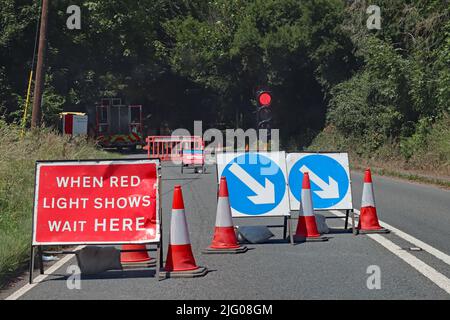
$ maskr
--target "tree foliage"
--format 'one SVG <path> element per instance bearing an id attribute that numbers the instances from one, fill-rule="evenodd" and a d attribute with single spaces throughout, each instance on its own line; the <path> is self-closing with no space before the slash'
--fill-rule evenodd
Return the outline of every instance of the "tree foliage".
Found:
<path id="1" fill-rule="evenodd" d="M 50 2 L 46 89 L 44 96 L 44 121 L 50 125 L 54 120 L 54 114 L 63 109 L 82 111 L 104 96 L 121 96 L 129 103 L 143 103 L 146 112 L 152 115 L 152 126 L 158 127 L 164 120 L 173 128 L 181 126 L 190 128 L 194 120 L 204 120 L 204 126 L 254 126 L 254 92 L 260 84 L 270 87 L 274 94 L 274 126 L 280 128 L 283 141 L 294 140 L 298 146 L 306 146 L 326 125 L 337 129 L 337 134 L 369 142 L 368 150 L 375 150 L 388 141 L 402 141 L 403 146 L 412 145 L 408 140 L 427 133 L 424 127 L 431 126 L 449 110 L 450 86 L 450 8 L 448 1 L 380 0 L 376 4 L 381 7 L 382 30 L 368 30 L 366 26 L 368 1 L 318 0 L 98 0 L 84 1 L 62 0 Z M 9 121 L 17 121 L 21 117 L 34 44 L 35 28 L 39 12 L 37 0 L 3 0 L 0 15 L 0 105 Z M 82 30 L 69 30 L 66 26 L 66 7 L 75 4 L 80 5 L 82 13 Z"/>

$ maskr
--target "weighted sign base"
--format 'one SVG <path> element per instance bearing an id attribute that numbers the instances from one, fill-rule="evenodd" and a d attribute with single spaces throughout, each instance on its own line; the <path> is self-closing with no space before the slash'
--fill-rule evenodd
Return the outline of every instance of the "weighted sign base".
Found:
<path id="1" fill-rule="evenodd" d="M 121 264 L 123 269 L 136 268 L 155 267 L 157 263 L 156 264 L 156 259 L 150 259 L 149 261 L 139 262 L 122 262 Z"/>
<path id="2" fill-rule="evenodd" d="M 248 251 L 248 248 L 245 246 L 240 246 L 239 248 L 225 249 L 216 249 L 208 247 L 201 252 L 204 254 L 235 254 L 244 253 Z"/>
<path id="3" fill-rule="evenodd" d="M 173 278 L 192 278 L 201 277 L 205 276 L 208 272 L 208 269 L 205 267 L 198 267 L 198 269 L 186 271 L 169 271 L 161 270 L 159 273 L 159 277 L 160 279 Z"/>
<path id="4" fill-rule="evenodd" d="M 327 237 L 322 237 L 324 236 L 316 237 L 309 237 L 295 236 L 295 235 L 293 236 L 294 242 L 320 242 L 327 241 L 330 239 Z"/>
<path id="5" fill-rule="evenodd" d="M 382 229 L 370 230 L 360 230 L 356 229 L 357 234 L 385 234 L 390 233 L 390 230 L 383 228 Z"/>

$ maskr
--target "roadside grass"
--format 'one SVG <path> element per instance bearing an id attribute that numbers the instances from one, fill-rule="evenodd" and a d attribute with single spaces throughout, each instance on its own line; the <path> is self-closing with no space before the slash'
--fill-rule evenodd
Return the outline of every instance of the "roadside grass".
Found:
<path id="1" fill-rule="evenodd" d="M 28 263 L 31 237 L 32 207 L 34 188 L 34 173 L 36 160 L 92 159 L 113 158 L 116 156 L 97 149 L 93 143 L 88 141 L 84 138 L 72 138 L 60 135 L 48 129 L 27 130 L 22 138 L 20 138 L 20 128 L 14 125 L 8 125 L 0 119 L 0 288 L 4 286 L 7 280 L 19 269 L 23 268 Z"/>

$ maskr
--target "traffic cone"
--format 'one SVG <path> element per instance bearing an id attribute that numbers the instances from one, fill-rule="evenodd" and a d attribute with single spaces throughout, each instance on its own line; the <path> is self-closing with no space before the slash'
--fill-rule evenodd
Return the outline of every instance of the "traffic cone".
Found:
<path id="1" fill-rule="evenodd" d="M 307 241 L 326 241 L 329 239 L 326 237 L 322 237 L 318 231 L 316 220 L 313 207 L 311 191 L 309 175 L 306 171 L 303 178 L 301 194 L 301 201 L 297 226 L 296 233 L 294 236 L 294 240 L 302 242 Z"/>
<path id="2" fill-rule="evenodd" d="M 170 233 L 170 239 L 165 267 L 160 273 L 160 277 L 164 278 L 173 277 L 189 277 L 187 278 L 204 276 L 208 271 L 206 267 L 197 267 L 192 251 L 186 219 L 181 186 L 176 185 L 174 190 L 172 211 Z"/>
<path id="3" fill-rule="evenodd" d="M 362 199 L 358 225 L 357 227 L 358 233 L 364 234 L 369 233 L 389 233 L 389 230 L 381 227 L 378 220 L 375 202 L 374 195 L 371 173 L 369 168 L 365 170 L 365 172 Z"/>
<path id="4" fill-rule="evenodd" d="M 239 246 L 233 224 L 228 191 L 227 182 L 225 177 L 221 177 L 219 188 L 218 201 L 217 207 L 215 229 L 212 244 L 202 252 L 206 254 L 223 253 L 244 253 L 249 249 L 245 246 Z"/>
<path id="5" fill-rule="evenodd" d="M 147 250 L 146 245 L 140 245 L 130 244 L 128 245 L 122 245 L 121 250 L 120 258 L 122 267 L 131 267 L 146 266 L 148 267 L 156 265 L 156 260 L 150 257 L 147 251 L 127 251 L 130 250 Z"/>

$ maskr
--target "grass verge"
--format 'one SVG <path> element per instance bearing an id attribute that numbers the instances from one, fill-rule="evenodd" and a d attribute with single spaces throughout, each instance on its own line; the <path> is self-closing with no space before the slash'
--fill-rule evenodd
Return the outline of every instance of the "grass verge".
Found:
<path id="1" fill-rule="evenodd" d="M 31 237 L 32 208 L 34 185 L 34 168 L 36 160 L 92 159 L 113 158 L 112 154 L 98 150 L 92 142 L 88 142 L 85 138 L 71 138 L 67 136 L 62 136 L 48 129 L 40 129 L 26 132 L 24 136 L 20 139 L 20 129 L 14 125 L 8 125 L 0 119 L 0 288 L 4 286 L 7 280 L 19 269 L 24 267 L 28 263 Z"/>

